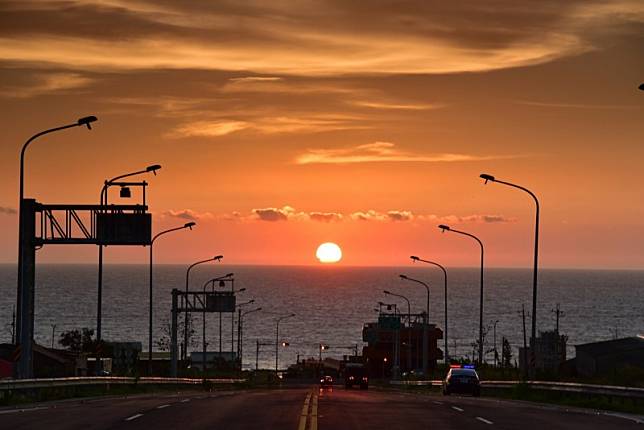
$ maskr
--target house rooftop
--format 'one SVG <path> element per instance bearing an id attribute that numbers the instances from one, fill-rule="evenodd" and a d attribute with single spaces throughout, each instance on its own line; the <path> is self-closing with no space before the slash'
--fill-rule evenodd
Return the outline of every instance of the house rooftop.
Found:
<path id="1" fill-rule="evenodd" d="M 577 352 L 582 352 L 594 356 L 599 356 L 625 352 L 644 349 L 644 336 L 641 335 L 637 336 L 611 340 L 575 345 Z"/>

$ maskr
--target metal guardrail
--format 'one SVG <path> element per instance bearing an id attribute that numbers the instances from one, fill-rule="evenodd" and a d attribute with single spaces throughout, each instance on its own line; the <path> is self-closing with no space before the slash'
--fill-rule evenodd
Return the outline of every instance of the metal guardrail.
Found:
<path id="1" fill-rule="evenodd" d="M 225 379 L 207 379 L 175 378 L 149 377 L 133 378 L 135 377 L 69 377 L 65 378 L 14 379 L 0 380 L 0 391 L 7 390 L 32 389 L 52 388 L 56 387 L 98 385 L 163 385 L 167 384 L 182 385 L 199 385 L 205 382 L 212 384 L 236 384 L 245 382 L 245 379 L 237 379 L 233 378 Z"/>
<path id="2" fill-rule="evenodd" d="M 576 393 L 615 396 L 633 398 L 644 398 L 644 388 L 603 385 L 584 384 L 580 383 L 564 382 L 534 381 L 481 381 L 482 388 L 493 388 L 508 389 L 520 384 L 524 384 L 535 390 L 541 390 Z M 395 385 L 420 386 L 442 386 L 442 380 L 422 380 L 420 381 L 390 381 L 390 384 Z"/>

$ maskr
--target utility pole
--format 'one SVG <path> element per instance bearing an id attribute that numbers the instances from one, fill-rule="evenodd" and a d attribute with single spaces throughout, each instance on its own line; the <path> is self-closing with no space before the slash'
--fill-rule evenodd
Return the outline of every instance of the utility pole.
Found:
<path id="1" fill-rule="evenodd" d="M 566 316 L 564 312 L 560 310 L 560 304 L 558 303 L 557 302 L 556 309 L 550 311 L 556 314 L 556 322 L 555 331 L 558 335 L 559 333 L 559 323 L 560 317 Z"/>
<path id="2" fill-rule="evenodd" d="M 524 354 L 523 352 L 524 370 L 524 374 L 527 380 L 527 371 L 528 367 L 527 358 L 527 342 L 526 331 L 525 310 L 525 304 L 522 304 L 522 314 L 523 332 Z"/>
<path id="3" fill-rule="evenodd" d="M 52 329 L 51 346 L 52 350 L 54 348 L 54 344 L 55 334 L 56 324 L 53 324 L 51 325 Z"/>
<path id="4" fill-rule="evenodd" d="M 12 310 L 11 337 L 12 341 L 11 342 L 14 346 L 15 344 L 15 334 L 16 322 L 16 318 L 15 305 L 12 306 Z"/>

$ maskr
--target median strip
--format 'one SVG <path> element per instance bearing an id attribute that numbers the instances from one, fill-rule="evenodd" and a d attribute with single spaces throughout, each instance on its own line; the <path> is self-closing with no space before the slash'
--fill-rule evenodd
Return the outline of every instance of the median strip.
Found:
<path id="1" fill-rule="evenodd" d="M 317 430 L 318 426 L 317 414 L 318 410 L 318 395 L 317 393 L 313 395 L 313 402 L 312 402 L 310 418 L 309 423 L 309 430 Z"/>
<path id="2" fill-rule="evenodd" d="M 490 425 L 494 423 L 493 422 L 481 417 L 476 417 L 476 419 L 482 422 Z"/>
<path id="3" fill-rule="evenodd" d="M 306 424 L 308 415 L 309 405 L 311 397 L 311 393 L 309 392 L 305 398 L 302 410 L 300 417 L 298 428 L 298 430 L 305 430 L 306 428 Z"/>

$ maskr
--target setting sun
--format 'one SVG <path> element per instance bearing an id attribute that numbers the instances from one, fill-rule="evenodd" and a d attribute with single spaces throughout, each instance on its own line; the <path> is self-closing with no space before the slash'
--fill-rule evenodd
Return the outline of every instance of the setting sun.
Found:
<path id="1" fill-rule="evenodd" d="M 339 246 L 334 243 L 328 242 L 322 244 L 318 247 L 316 252 L 316 256 L 321 263 L 335 263 L 341 260 L 342 256 L 342 252 Z"/>

